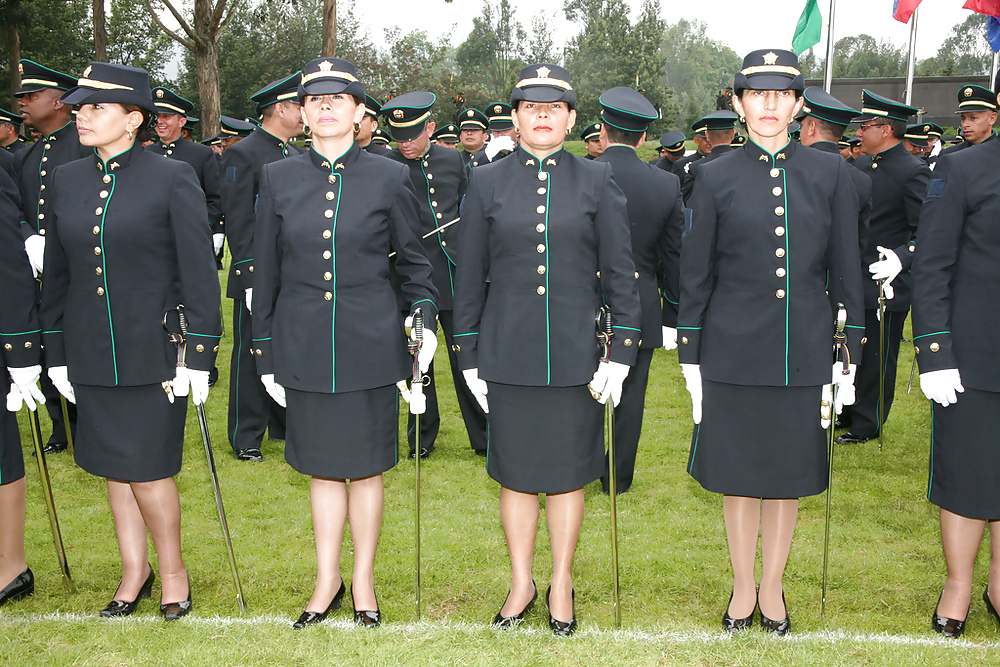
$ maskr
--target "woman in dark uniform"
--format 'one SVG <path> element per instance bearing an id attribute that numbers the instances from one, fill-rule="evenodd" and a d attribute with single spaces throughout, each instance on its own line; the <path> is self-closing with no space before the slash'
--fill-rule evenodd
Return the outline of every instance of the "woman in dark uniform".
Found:
<path id="1" fill-rule="evenodd" d="M 0 605 L 31 595 L 34 589 L 34 576 L 25 563 L 24 540 L 26 488 L 23 456 L 16 414 L 24 400 L 32 410 L 46 401 L 36 383 L 41 375 L 40 356 L 40 334 L 36 306 L 36 290 L 30 266 L 22 244 L 18 190 L 12 178 L 0 169 L 0 290 L 0 359 L 7 370 L 0 379 L 0 392 L 7 397 L 7 410 L 0 410 L 0 588 Z"/>
<path id="2" fill-rule="evenodd" d="M 181 555 L 179 494 L 173 477 L 181 468 L 186 408 L 188 384 L 195 404 L 204 403 L 220 336 L 219 290 L 204 194 L 190 165 L 147 152 L 140 144 L 155 113 L 146 70 L 96 62 L 87 67 L 77 86 L 63 95 L 62 102 L 81 106 L 76 120 L 81 144 L 94 147 L 94 155 L 57 168 L 51 190 L 52 214 L 46 246 L 46 268 L 40 315 L 52 382 L 79 410 L 74 454 L 78 465 L 90 473 L 105 478 L 123 564 L 122 582 L 101 616 L 133 614 L 139 599 L 150 595 L 154 577 L 147 556 L 147 529 L 154 540 L 161 582 L 161 612 L 168 621 L 180 618 L 191 610 L 190 580 Z M 164 313 L 183 304 L 188 324 L 186 335 L 186 373 L 178 373 L 178 352 L 163 328 Z"/>
<path id="3" fill-rule="evenodd" d="M 1000 325 L 1000 226 L 1000 141 L 986 141 L 979 145 L 938 158 L 921 212 L 913 268 L 913 334 L 920 370 L 920 387 L 932 402 L 932 437 L 928 499 L 940 508 L 940 529 L 948 576 L 932 620 L 934 629 L 951 638 L 962 635 L 971 599 L 974 565 L 986 525 L 990 528 L 991 560 L 988 585 L 982 596 L 987 612 L 998 622 L 997 608 L 1000 604 L 1000 449 L 996 440 L 1000 427 L 1000 352 L 995 341 Z"/>
<path id="4" fill-rule="evenodd" d="M 254 347 L 258 371 L 270 395 L 281 405 L 287 404 L 286 460 L 297 470 L 312 477 L 310 494 L 318 564 L 315 590 L 294 628 L 319 623 L 341 604 L 346 588 L 339 568 L 345 520 L 350 519 L 354 550 L 354 570 L 351 585 L 355 622 L 368 627 L 379 626 L 381 618 L 374 588 L 374 561 L 384 507 L 383 473 L 397 464 L 398 398 L 396 383 L 407 377 L 412 366 L 402 320 L 389 279 L 389 254 L 395 250 L 395 267 L 403 280 L 402 293 L 412 312 L 420 308 L 427 331 L 418 362 L 426 371 L 436 344 L 432 327 L 438 312 L 430 268 L 418 236 L 418 209 L 406 169 L 362 150 L 353 140 L 364 111 L 365 90 L 352 63 L 334 57 L 310 61 L 299 85 L 298 98 L 313 138 L 310 152 L 263 167 L 254 239 L 255 276 L 252 312 Z"/>
<path id="5" fill-rule="evenodd" d="M 572 565 L 584 511 L 584 486 L 602 476 L 604 463 L 602 402 L 620 399 L 621 387 L 639 348 L 640 309 L 625 200 L 608 164 L 583 160 L 562 149 L 575 121 L 576 96 L 567 71 L 558 65 L 540 64 L 524 68 L 512 93 L 513 120 L 522 140 L 519 148 L 508 158 L 474 170 L 464 205 L 455 298 L 455 349 L 468 384 L 488 414 L 491 440 L 487 458 L 487 473 L 501 484 L 500 512 L 512 566 L 511 591 L 492 624 L 503 628 L 518 624 L 538 594 L 531 572 L 539 515 L 539 494 L 545 494 L 554 574 L 548 595 L 550 628 L 557 634 L 570 635 L 576 628 Z M 602 360 L 594 322 L 605 303 L 613 316 L 614 330 L 609 359 Z"/>
<path id="6" fill-rule="evenodd" d="M 827 486 L 827 454 L 821 414 L 824 386 L 830 384 L 834 320 L 840 303 L 846 307 L 848 347 L 857 359 L 863 322 L 857 231 L 858 205 L 846 164 L 839 156 L 822 153 L 789 141 L 788 124 L 802 105 L 803 79 L 794 53 L 762 50 L 749 53 L 735 79 L 734 105 L 748 128 L 750 142 L 729 154 L 693 167 L 692 224 L 682 243 L 679 359 L 693 400 L 695 424 L 688 471 L 708 491 L 724 494 L 723 509 L 734 576 L 733 593 L 722 624 L 730 632 L 750 627 L 758 603 L 764 629 L 782 635 L 790 629 L 782 581 L 796 521 L 799 497 L 820 494 Z M 853 402 L 853 363 L 845 376 L 842 364 L 834 367 L 839 402 Z M 758 537 L 761 542 L 762 577 L 758 592 L 754 574 Z"/>

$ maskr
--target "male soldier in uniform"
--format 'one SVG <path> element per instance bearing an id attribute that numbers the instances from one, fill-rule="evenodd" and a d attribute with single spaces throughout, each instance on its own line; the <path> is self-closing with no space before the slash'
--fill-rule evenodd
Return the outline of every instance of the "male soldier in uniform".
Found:
<path id="1" fill-rule="evenodd" d="M 650 161 L 650 164 L 658 167 L 666 171 L 672 171 L 672 165 L 684 156 L 685 150 L 685 138 L 682 132 L 676 131 L 670 131 L 660 136 L 658 151 L 658 157 Z"/>
<path id="2" fill-rule="evenodd" d="M 908 125 L 903 138 L 904 148 L 912 155 L 922 160 L 926 163 L 926 154 L 930 149 L 929 136 L 923 129 L 923 124 Z"/>
<path id="3" fill-rule="evenodd" d="M 998 107 L 996 95 L 988 89 L 978 85 L 969 85 L 961 88 L 957 93 L 959 107 L 956 113 L 960 114 L 960 127 L 963 140 L 956 145 L 943 150 L 942 154 L 950 154 L 995 138 L 998 134 L 992 129 L 998 118 Z"/>
<path id="4" fill-rule="evenodd" d="M 15 114 L 0 108 L 0 146 L 11 153 L 16 153 L 25 148 L 27 144 L 21 140 L 20 135 L 22 120 L 19 114 Z"/>
<path id="5" fill-rule="evenodd" d="M 800 142 L 804 145 L 828 153 L 842 152 L 838 144 L 842 139 L 845 131 L 855 117 L 859 115 L 858 111 L 844 104 L 820 88 L 814 86 L 805 89 L 803 94 L 804 102 L 798 118 L 801 125 Z M 860 253 L 863 258 L 867 247 L 871 209 L 871 195 L 872 183 L 870 178 L 859 170 L 852 168 L 849 173 L 858 196 L 859 210 L 859 225 L 858 232 Z"/>
<path id="6" fill-rule="evenodd" d="M 393 98 L 382 108 L 389 130 L 397 145 L 389 157 L 408 166 L 411 180 L 420 206 L 420 234 L 423 239 L 424 248 L 431 263 L 433 280 L 439 292 L 438 315 L 442 330 L 445 335 L 455 389 L 472 448 L 479 454 L 485 455 L 488 442 L 486 416 L 461 374 L 453 349 L 453 308 L 454 276 L 457 263 L 458 223 L 438 232 L 434 230 L 458 218 L 460 205 L 468 184 L 469 169 L 459 152 L 432 144 L 430 138 L 435 129 L 435 123 L 428 120 L 436 97 L 432 93 L 416 91 Z M 425 459 L 433 449 L 440 422 L 433 363 L 427 374 L 432 381 L 425 391 L 428 409 L 421 421 L 420 456 Z M 407 431 L 411 458 L 415 451 L 415 421 L 411 414 Z"/>
<path id="7" fill-rule="evenodd" d="M 26 251 L 36 277 L 42 278 L 46 227 L 54 171 L 59 166 L 92 154 L 92 149 L 81 146 L 70 106 L 59 101 L 61 96 L 70 88 L 77 85 L 77 79 L 29 60 L 21 60 L 19 64 L 21 75 L 21 87 L 15 94 L 23 121 L 42 134 L 39 140 L 19 153 L 19 188 L 24 216 L 21 228 Z M 47 400 L 46 405 L 53 424 L 53 432 L 45 447 L 46 454 L 65 450 L 68 444 L 60 404 L 60 395 L 52 384 L 47 373 L 42 373 L 41 386 Z M 69 403 L 68 409 L 72 432 L 76 429 L 76 405 Z M 47 367 L 43 351 L 43 365 Z"/>
<path id="8" fill-rule="evenodd" d="M 616 491 L 623 494 L 632 485 L 643 416 L 645 394 L 653 351 L 662 344 L 668 351 L 677 347 L 676 338 L 680 244 L 684 221 L 684 209 L 677 177 L 645 163 L 637 157 L 636 150 L 643 142 L 648 125 L 659 117 L 655 107 L 638 92 L 628 87 L 617 87 L 603 93 L 599 100 L 602 108 L 600 138 L 605 151 L 595 161 L 611 163 L 615 181 L 626 196 L 631 235 L 631 244 L 642 310 L 641 339 L 635 364 L 624 382 L 620 403 L 615 407 Z M 604 493 L 610 493 L 609 465 L 606 461 L 602 482 Z"/>
<path id="9" fill-rule="evenodd" d="M 224 154 L 225 150 L 251 134 L 259 125 L 247 120 L 240 120 L 229 116 L 221 115 L 220 120 L 221 131 L 219 135 L 222 150 L 220 154 Z"/>
<path id="10" fill-rule="evenodd" d="M 158 87 L 152 90 L 154 103 L 158 111 L 155 129 L 158 139 L 147 147 L 151 152 L 185 162 L 195 170 L 206 199 L 208 217 L 213 233 L 214 254 L 218 255 L 221 251 L 225 238 L 221 205 L 221 175 L 219 161 L 211 149 L 182 137 L 181 130 L 186 121 L 186 114 L 193 110 L 193 104 L 166 88 Z"/>
<path id="11" fill-rule="evenodd" d="M 378 127 L 372 134 L 372 140 L 370 145 L 375 145 L 380 146 L 388 150 L 388 146 L 391 141 L 391 137 L 385 131 Z"/>
<path id="12" fill-rule="evenodd" d="M 686 155 L 669 165 L 670 171 L 682 179 L 684 174 L 689 172 L 691 163 L 695 162 L 702 159 L 710 153 L 711 149 L 706 136 L 707 122 L 704 117 L 691 125 L 691 129 L 693 133 L 692 139 L 694 140 L 696 150 L 690 155 Z"/>
<path id="13" fill-rule="evenodd" d="M 599 121 L 585 127 L 580 133 L 580 137 L 584 142 L 587 153 L 583 158 L 592 160 L 600 156 L 604 150 L 601 131 L 602 125 Z"/>
<path id="14" fill-rule="evenodd" d="M 701 119 L 697 125 L 703 129 L 704 140 L 699 149 L 705 148 L 704 155 L 700 160 L 694 160 L 685 165 L 680 172 L 674 171 L 681 181 L 682 195 L 686 202 L 692 191 L 694 184 L 694 173 L 690 167 L 696 162 L 711 161 L 733 150 L 732 142 L 735 134 L 734 126 L 738 118 L 737 114 L 731 111 L 714 111 Z M 674 164 L 679 165 L 681 160 Z"/>
<path id="15" fill-rule="evenodd" d="M 386 156 L 390 153 L 389 149 L 377 142 L 373 141 L 374 135 L 378 128 L 378 117 L 381 112 L 382 106 L 378 101 L 369 95 L 366 95 L 365 102 L 365 112 L 361 120 L 358 125 L 359 129 L 355 137 L 355 142 L 364 150 L 370 153 L 378 155 Z"/>
<path id="16" fill-rule="evenodd" d="M 509 104 L 498 102 L 488 106 L 487 111 L 490 140 L 485 146 L 474 154 L 470 163 L 472 167 L 493 162 L 512 153 L 517 144 L 515 131 L 512 118 L 512 108 Z"/>
<path id="17" fill-rule="evenodd" d="M 454 124 L 448 124 L 439 128 L 433 133 L 431 138 L 434 143 L 443 147 L 454 150 L 458 150 L 459 137 L 458 126 Z"/>
<path id="18" fill-rule="evenodd" d="M 488 118 L 481 110 L 469 108 L 462 111 L 459 116 L 460 140 L 462 144 L 461 154 L 466 164 L 470 164 L 475 153 L 483 148 L 485 143 L 488 124 Z"/>
<path id="19" fill-rule="evenodd" d="M 843 444 L 863 443 L 876 436 L 887 418 L 894 395 L 897 356 L 904 324 L 910 305 L 909 271 L 915 248 L 914 242 L 921 206 L 927 191 L 930 171 L 924 162 L 908 153 L 902 144 L 909 116 L 915 115 L 918 109 L 864 90 L 858 135 L 864 154 L 853 165 L 871 178 L 872 187 L 869 238 L 862 265 L 868 267 L 872 277 L 864 281 L 866 343 L 863 347 L 857 370 L 855 404 L 845 407 L 838 424 L 850 431 L 837 437 L 837 442 Z M 885 347 L 879 350 L 879 280 L 885 287 Z M 880 364 L 884 374 L 884 406 L 879 404 Z"/>
<path id="20" fill-rule="evenodd" d="M 261 444 L 266 427 L 272 440 L 284 439 L 284 411 L 269 396 L 259 378 L 251 351 L 252 336 L 250 311 L 254 260 L 252 254 L 256 203 L 261 172 L 264 165 L 301 152 L 297 147 L 289 145 L 289 141 L 300 134 L 303 128 L 301 108 L 297 101 L 297 92 L 301 71 L 273 82 L 250 96 L 263 118 L 262 124 L 247 137 L 224 152 L 222 160 L 223 187 L 222 200 L 226 218 L 226 234 L 232 256 L 227 293 L 234 303 L 233 328 L 234 340 L 232 354 L 230 381 L 228 435 L 236 457 L 240 461 L 262 461 Z"/>

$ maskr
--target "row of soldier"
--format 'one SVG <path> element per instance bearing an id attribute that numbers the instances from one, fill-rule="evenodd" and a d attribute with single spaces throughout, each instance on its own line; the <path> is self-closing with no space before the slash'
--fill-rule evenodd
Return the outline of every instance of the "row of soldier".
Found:
<path id="1" fill-rule="evenodd" d="M 842 444 L 863 443 L 879 434 L 891 407 L 897 355 L 910 300 L 908 276 L 920 212 L 936 156 L 992 140 L 998 100 L 990 90 L 966 85 L 957 92 L 964 139 L 959 146 L 941 151 L 931 138 L 942 133 L 932 124 L 906 125 L 917 109 L 865 91 L 860 113 L 817 88 L 806 89 L 797 122 L 798 142 L 824 152 L 842 154 L 853 166 L 850 173 L 857 197 L 859 254 L 866 271 L 862 341 L 882 342 L 863 346 L 857 370 L 857 401 L 837 419 L 837 425 L 850 429 L 836 440 Z M 254 230 L 262 167 L 301 152 L 292 142 L 304 132 L 299 89 L 303 76 L 298 72 L 267 85 L 252 96 L 260 116 L 260 124 L 223 118 L 223 134 L 204 143 L 227 143 L 219 161 L 211 151 L 181 137 L 194 105 L 163 87 L 152 90 L 158 139 L 148 149 L 192 165 L 204 192 L 217 256 L 227 239 L 232 257 L 227 294 L 233 301 L 233 352 L 230 379 L 229 439 L 238 460 L 259 461 L 265 429 L 273 440 L 284 439 L 284 414 L 272 386 L 261 382 L 257 363 L 261 354 L 251 326 L 254 300 Z M 410 92 L 381 105 L 366 95 L 364 116 L 355 126 L 355 141 L 363 149 L 406 165 L 419 204 L 422 241 L 438 294 L 437 315 L 446 340 L 456 391 L 472 449 L 485 456 L 490 439 L 484 400 L 460 369 L 452 304 L 458 267 L 458 221 L 471 170 L 512 155 L 519 144 L 511 104 L 496 103 L 484 111 L 464 109 L 455 123 L 438 129 L 430 119 L 435 100 L 431 93 Z M 677 334 L 682 230 L 691 228 L 688 207 L 701 168 L 738 146 L 733 128 L 742 118 L 729 111 L 716 111 L 691 126 L 698 151 L 684 156 L 684 135 L 670 132 L 661 137 L 661 156 L 653 165 L 677 177 L 661 179 L 650 192 L 646 172 L 630 180 L 635 154 L 615 148 L 630 146 L 606 116 L 580 133 L 590 157 L 611 164 L 628 201 L 634 259 L 643 313 L 638 357 L 624 384 L 616 410 L 617 492 L 626 492 L 632 483 L 650 361 L 655 347 L 672 349 L 688 340 Z M 91 153 L 77 141 L 70 105 L 58 101 L 78 80 L 30 61 L 21 61 L 23 86 L 18 93 L 21 120 L 42 134 L 31 146 L 12 146 L 17 157 L 6 170 L 19 184 L 24 248 L 37 278 L 44 273 L 46 194 L 56 167 Z M 433 449 L 440 421 L 432 382 L 419 438 L 411 415 L 408 431 L 411 455 L 428 456 Z M 50 453 L 66 448 L 56 388 L 41 376 L 55 427 L 46 451 Z M 855 141 L 864 157 L 855 156 L 843 133 L 861 117 Z M 391 151 L 379 139 L 381 117 L 397 147 Z M 601 98 L 605 113 L 614 118 L 615 105 Z M 609 465 L 605 462 L 603 489 L 609 491 Z M 400 300 L 404 316 L 410 308 Z M 460 142 L 464 150 L 449 151 Z"/>

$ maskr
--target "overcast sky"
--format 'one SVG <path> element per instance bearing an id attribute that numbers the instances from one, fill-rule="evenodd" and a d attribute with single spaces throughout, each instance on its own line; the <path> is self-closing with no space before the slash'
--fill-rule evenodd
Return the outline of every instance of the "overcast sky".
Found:
<path id="1" fill-rule="evenodd" d="M 750 0 L 660 0 L 662 18 L 671 24 L 682 18 L 703 21 L 711 38 L 727 44 L 741 56 L 759 48 L 789 48 L 797 21 L 806 0 L 788 0 L 765 2 Z M 481 12 L 482 0 L 454 0 L 450 3 L 440 0 L 356 0 L 355 13 L 361 18 L 374 42 L 384 48 L 384 28 L 398 24 L 404 33 L 414 29 L 425 30 L 432 39 L 451 33 L 456 46 L 465 39 L 472 27 L 472 18 Z M 864 33 L 900 45 L 908 45 L 910 26 L 892 19 L 893 0 L 836 0 L 835 40 Z M 918 13 L 917 57 L 922 58 L 933 56 L 954 25 L 964 20 L 972 12 L 962 9 L 963 0 L 923 0 Z M 547 17 L 558 47 L 579 31 L 578 27 L 567 22 L 562 11 L 563 0 L 511 0 L 523 25 L 529 29 L 533 17 L 542 12 Z M 823 40 L 816 48 L 825 53 L 830 0 L 818 0 L 824 20 Z M 625 0 L 632 8 L 632 18 L 637 16 L 642 0 Z"/>

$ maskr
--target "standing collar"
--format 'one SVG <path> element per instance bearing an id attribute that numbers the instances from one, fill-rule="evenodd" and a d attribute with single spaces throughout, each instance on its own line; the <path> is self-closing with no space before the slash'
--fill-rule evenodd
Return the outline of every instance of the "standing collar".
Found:
<path id="1" fill-rule="evenodd" d="M 135 158 L 142 153 L 144 149 L 140 141 L 136 140 L 129 149 L 120 154 L 114 156 L 105 163 L 94 149 L 94 159 L 96 167 L 102 172 L 107 173 L 114 174 L 128 167 Z"/>
<path id="2" fill-rule="evenodd" d="M 531 167 L 539 171 L 548 170 L 552 168 L 558 167 L 568 153 L 562 148 L 543 159 L 537 158 L 522 146 L 518 145 L 516 149 L 516 154 L 518 162 L 527 167 Z"/>
<path id="3" fill-rule="evenodd" d="M 777 164 L 778 162 L 789 159 L 793 156 L 797 149 L 798 143 L 790 139 L 786 145 L 773 154 L 767 151 L 754 142 L 750 137 L 742 149 L 752 160 Z"/>
<path id="4" fill-rule="evenodd" d="M 839 154 L 840 150 L 836 143 L 824 140 L 816 142 L 810 145 L 810 147 L 822 152 Z"/>
<path id="5" fill-rule="evenodd" d="M 75 122 L 75 120 L 72 120 L 67 123 L 49 135 L 42 137 L 42 141 L 51 141 L 66 137 L 71 132 L 75 134 L 77 133 Z"/>
<path id="6" fill-rule="evenodd" d="M 354 165 L 362 149 L 357 144 L 353 142 L 345 153 L 333 159 L 328 158 L 317 151 L 315 145 L 314 141 L 308 152 L 312 163 L 318 168 L 328 173 L 341 173 L 347 170 Z"/>

